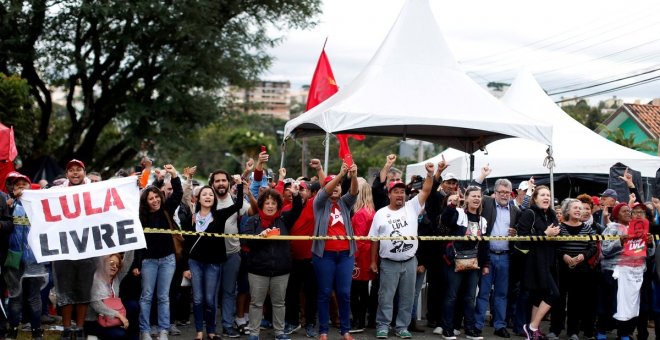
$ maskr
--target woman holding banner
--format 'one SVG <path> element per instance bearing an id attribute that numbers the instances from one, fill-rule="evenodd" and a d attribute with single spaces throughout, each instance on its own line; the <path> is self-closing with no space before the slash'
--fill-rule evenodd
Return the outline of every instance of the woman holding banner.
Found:
<path id="1" fill-rule="evenodd" d="M 3 275 L 6 282 L 9 294 L 9 312 L 8 319 L 10 328 L 6 338 L 11 339 L 17 339 L 19 325 L 23 315 L 23 302 L 26 301 L 29 310 L 26 314 L 32 329 L 32 339 L 43 339 L 43 329 L 41 329 L 41 315 L 42 307 L 40 291 L 48 283 L 48 274 L 44 265 L 37 263 L 34 255 L 27 241 L 30 230 L 30 225 L 21 201 L 22 192 L 30 187 L 30 181 L 28 177 L 17 172 L 10 172 L 6 181 L 12 189 L 10 199 L 8 203 L 14 220 L 13 229 L 9 237 L 9 245 L 8 254 L 3 269 Z"/>
<path id="2" fill-rule="evenodd" d="M 154 290 L 157 292 L 157 304 L 159 340 L 167 340 L 170 325 L 169 290 L 176 266 L 175 252 L 177 251 L 175 241 L 172 234 L 167 233 L 146 233 L 145 238 L 148 249 L 142 249 L 136 259 L 135 269 L 133 269 L 133 275 L 141 275 L 142 292 L 140 298 L 140 331 L 142 340 L 151 340 L 150 329 L 150 316 Z M 180 203 L 183 195 L 182 184 L 173 165 L 169 164 L 164 166 L 165 171 L 170 174 L 173 193 L 166 201 L 163 193 L 156 186 L 150 186 L 144 189 L 140 197 L 139 215 L 141 223 L 144 228 L 151 228 L 169 230 L 175 228 L 171 217 Z"/>

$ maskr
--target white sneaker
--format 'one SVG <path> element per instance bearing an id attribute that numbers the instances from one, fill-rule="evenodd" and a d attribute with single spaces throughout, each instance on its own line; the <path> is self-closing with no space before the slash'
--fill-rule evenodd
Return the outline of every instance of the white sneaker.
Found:
<path id="1" fill-rule="evenodd" d="M 140 340 L 152 340 L 152 336 L 151 336 L 150 332 L 141 332 Z"/>
<path id="2" fill-rule="evenodd" d="M 159 333 L 158 340 L 168 340 L 168 330 L 161 330 Z"/>
<path id="3" fill-rule="evenodd" d="M 457 329 L 453 329 L 455 330 L 453 332 L 455 336 L 457 336 L 461 335 L 461 331 Z"/>
<path id="4" fill-rule="evenodd" d="M 558 335 L 553 332 L 551 332 L 546 335 L 547 340 L 557 340 L 559 339 Z"/>
<path id="5" fill-rule="evenodd" d="M 439 327 L 434 328 L 432 332 L 434 334 L 441 335 L 443 330 L 442 327 L 438 326 Z"/>

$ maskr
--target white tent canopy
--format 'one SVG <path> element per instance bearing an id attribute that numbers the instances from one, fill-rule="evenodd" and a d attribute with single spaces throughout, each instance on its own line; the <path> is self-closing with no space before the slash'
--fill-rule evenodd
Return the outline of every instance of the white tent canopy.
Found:
<path id="1" fill-rule="evenodd" d="M 518 111 L 547 122 L 553 125 L 553 146 L 555 165 L 554 172 L 558 174 L 566 173 L 581 174 L 609 174 L 609 168 L 617 162 L 625 164 L 641 172 L 643 177 L 654 177 L 660 163 L 660 158 L 627 148 L 613 142 L 595 133 L 568 115 L 551 100 L 529 72 L 524 71 L 520 73 L 502 99 L 503 103 Z M 480 151 L 475 152 L 475 177 L 479 174 L 480 168 L 489 163 L 493 170 L 491 178 L 548 173 L 548 169 L 544 165 L 544 151 L 548 148 L 543 144 L 517 138 L 510 138 L 491 143 L 486 148 L 486 152 Z M 430 161 L 437 164 L 443 155 L 450 165 L 447 172 L 451 172 L 464 181 L 469 178 L 469 155 L 451 148 L 424 162 L 408 165 L 406 176 L 409 180 L 412 175 L 424 174 L 424 163 Z"/>
<path id="2" fill-rule="evenodd" d="M 284 138 L 331 133 L 355 133 L 410 138 L 439 143 L 463 150 L 474 150 L 495 140 L 515 136 L 550 145 L 552 129 L 549 125 L 536 122 L 502 104 L 469 78 L 458 66 L 439 29 L 427 0 L 408 0 L 381 46 L 368 64 L 354 81 L 324 102 L 286 124 Z"/>

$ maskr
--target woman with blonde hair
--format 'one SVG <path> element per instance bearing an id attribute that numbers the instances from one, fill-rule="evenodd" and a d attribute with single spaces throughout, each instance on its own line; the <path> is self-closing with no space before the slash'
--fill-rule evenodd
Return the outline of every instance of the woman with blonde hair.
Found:
<path id="1" fill-rule="evenodd" d="M 357 244 L 357 250 L 355 254 L 355 263 L 353 271 L 353 278 L 351 286 L 351 306 L 353 318 L 351 328 L 351 333 L 357 333 L 365 330 L 367 307 L 369 303 L 369 281 L 374 279 L 374 274 L 369 268 L 371 260 L 371 241 L 367 240 L 360 240 L 356 242 Z M 359 192 L 353 210 L 354 214 L 351 221 L 354 229 L 354 236 L 367 236 L 369 232 L 375 213 L 374 204 L 372 195 L 371 186 L 364 178 L 358 177 L 358 184 Z"/>

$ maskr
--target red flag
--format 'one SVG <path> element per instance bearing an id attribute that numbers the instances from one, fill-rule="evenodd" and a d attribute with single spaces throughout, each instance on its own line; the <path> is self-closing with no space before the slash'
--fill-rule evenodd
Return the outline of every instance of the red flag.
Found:
<path id="1" fill-rule="evenodd" d="M 311 109 L 337 92 L 338 88 L 329 62 L 326 54 L 324 50 L 322 50 L 313 77 L 310 87 L 307 101 L 306 110 L 307 111 Z"/>
<path id="2" fill-rule="evenodd" d="M 331 67 L 324 49 L 323 49 L 319 58 L 310 87 L 306 109 L 308 111 L 334 94 L 339 90 L 335 80 Z M 340 145 L 339 148 L 339 157 L 347 162 L 347 157 L 351 158 L 349 166 L 352 165 L 352 158 L 348 144 L 348 138 L 353 138 L 357 140 L 364 140 L 365 136 L 363 135 L 351 134 L 336 134 Z"/>

